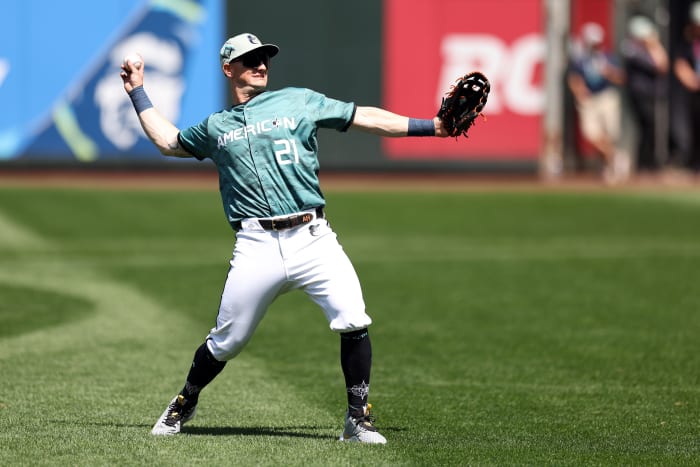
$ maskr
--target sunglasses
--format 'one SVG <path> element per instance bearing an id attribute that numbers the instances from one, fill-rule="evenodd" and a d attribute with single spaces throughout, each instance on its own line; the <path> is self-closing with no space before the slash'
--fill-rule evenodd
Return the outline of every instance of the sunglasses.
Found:
<path id="1" fill-rule="evenodd" d="M 269 64 L 270 58 L 265 52 L 259 51 L 254 51 L 243 55 L 240 57 L 234 60 L 234 62 L 240 62 L 244 66 L 248 68 L 256 68 L 262 63 L 267 67 Z"/>

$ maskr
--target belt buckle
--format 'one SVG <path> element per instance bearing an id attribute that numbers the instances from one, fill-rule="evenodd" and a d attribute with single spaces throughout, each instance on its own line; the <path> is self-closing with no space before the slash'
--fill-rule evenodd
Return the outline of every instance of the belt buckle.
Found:
<path id="1" fill-rule="evenodd" d="M 280 231 L 288 229 L 294 226 L 294 221 L 297 216 L 290 216 L 276 219 L 271 219 L 271 226 L 273 231 Z"/>

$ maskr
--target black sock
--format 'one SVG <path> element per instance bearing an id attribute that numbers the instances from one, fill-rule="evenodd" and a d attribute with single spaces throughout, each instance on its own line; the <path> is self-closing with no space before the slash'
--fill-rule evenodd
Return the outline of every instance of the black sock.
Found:
<path id="1" fill-rule="evenodd" d="M 205 342 L 195 352 L 192 364 L 187 377 L 185 385 L 180 393 L 186 398 L 186 405 L 191 406 L 196 404 L 201 390 L 213 380 L 223 369 L 227 362 L 216 360 L 209 350 Z"/>
<path id="2" fill-rule="evenodd" d="M 364 329 L 340 334 L 341 338 L 341 365 L 345 379 L 349 410 L 358 409 L 366 405 L 369 391 L 370 375 L 372 360 L 372 354 L 371 343 L 367 329 Z"/>

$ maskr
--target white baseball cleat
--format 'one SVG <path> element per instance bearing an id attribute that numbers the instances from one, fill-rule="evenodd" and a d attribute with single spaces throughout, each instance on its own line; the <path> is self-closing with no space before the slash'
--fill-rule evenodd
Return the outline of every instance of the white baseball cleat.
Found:
<path id="1" fill-rule="evenodd" d="M 183 425 L 195 416 L 196 409 L 196 405 L 189 408 L 185 409 L 186 400 L 183 396 L 179 394 L 172 400 L 152 429 L 151 432 L 152 435 L 173 435 L 179 433 Z"/>
<path id="2" fill-rule="evenodd" d="M 344 431 L 340 438 L 340 441 L 356 442 L 372 444 L 386 444 L 386 438 L 379 433 L 373 423 L 374 419 L 370 414 L 371 404 L 368 404 L 362 408 L 351 413 L 347 411 L 345 419 L 345 426 Z"/>

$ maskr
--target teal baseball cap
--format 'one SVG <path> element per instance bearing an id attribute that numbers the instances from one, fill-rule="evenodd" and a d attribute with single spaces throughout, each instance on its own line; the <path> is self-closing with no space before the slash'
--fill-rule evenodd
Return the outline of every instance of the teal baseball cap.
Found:
<path id="1" fill-rule="evenodd" d="M 260 41 L 258 37 L 250 33 L 242 33 L 228 39 L 221 48 L 220 55 L 222 65 L 230 62 L 249 52 L 259 49 L 264 49 L 270 58 L 274 56 L 279 52 L 279 46 L 272 44 L 265 44 Z"/>

